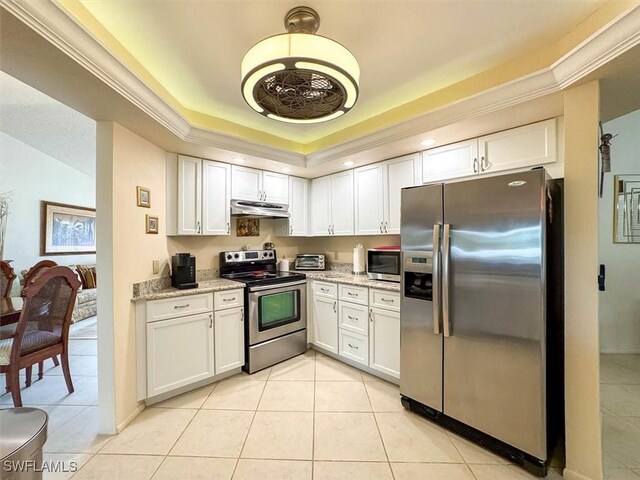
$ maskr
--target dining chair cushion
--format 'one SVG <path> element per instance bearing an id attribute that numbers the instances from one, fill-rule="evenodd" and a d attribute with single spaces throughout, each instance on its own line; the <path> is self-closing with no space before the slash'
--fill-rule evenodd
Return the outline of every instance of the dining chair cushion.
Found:
<path id="1" fill-rule="evenodd" d="M 10 358 L 13 342 L 13 338 L 9 338 L 0 340 L 0 365 L 4 366 L 5 365 L 9 365 Z"/>
<path id="2" fill-rule="evenodd" d="M 60 335 L 54 333 L 38 330 L 25 333 L 22 340 L 21 356 L 23 356 L 38 350 L 60 343 Z M 0 339 L 0 365 L 8 365 L 10 359 L 13 342 L 13 338 Z"/>

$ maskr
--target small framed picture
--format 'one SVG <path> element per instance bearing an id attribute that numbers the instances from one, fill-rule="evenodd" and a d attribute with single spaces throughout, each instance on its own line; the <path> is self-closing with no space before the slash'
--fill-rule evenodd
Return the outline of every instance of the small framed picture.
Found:
<path id="1" fill-rule="evenodd" d="M 260 223 L 259 219 L 253 218 L 239 218 L 237 221 L 236 231 L 236 235 L 240 237 L 253 236 L 260 236 Z"/>
<path id="2" fill-rule="evenodd" d="M 158 234 L 158 221 L 159 221 L 157 216 L 146 215 L 146 233 L 149 234 Z"/>
<path id="3" fill-rule="evenodd" d="M 150 193 L 151 195 L 150 189 L 139 186 L 136 187 L 137 199 L 137 206 L 146 208 L 150 208 L 151 206 Z"/>

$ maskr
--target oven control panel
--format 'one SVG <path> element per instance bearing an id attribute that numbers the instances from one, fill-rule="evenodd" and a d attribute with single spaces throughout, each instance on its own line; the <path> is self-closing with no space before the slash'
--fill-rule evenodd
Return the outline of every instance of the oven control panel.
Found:
<path id="1" fill-rule="evenodd" d="M 221 256 L 226 263 L 248 263 L 262 260 L 275 261 L 276 257 L 276 253 L 275 250 L 247 250 L 245 251 L 238 251 L 222 252 Z"/>

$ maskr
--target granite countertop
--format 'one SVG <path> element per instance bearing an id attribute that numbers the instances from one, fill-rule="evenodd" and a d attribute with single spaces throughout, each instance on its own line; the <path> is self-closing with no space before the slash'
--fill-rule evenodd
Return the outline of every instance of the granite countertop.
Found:
<path id="1" fill-rule="evenodd" d="M 220 278 L 198 281 L 198 288 L 180 290 L 172 287 L 167 287 L 159 289 L 147 288 L 140 288 L 138 295 L 133 295 L 132 302 L 155 300 L 167 298 L 208 293 L 236 289 L 244 289 L 245 285 L 242 283 Z"/>
<path id="2" fill-rule="evenodd" d="M 334 270 L 329 270 L 325 271 L 304 271 L 304 272 L 308 279 L 317 280 L 347 284 L 396 292 L 400 292 L 400 284 L 393 282 L 374 280 L 370 279 L 365 275 L 356 275 L 347 272 Z"/>

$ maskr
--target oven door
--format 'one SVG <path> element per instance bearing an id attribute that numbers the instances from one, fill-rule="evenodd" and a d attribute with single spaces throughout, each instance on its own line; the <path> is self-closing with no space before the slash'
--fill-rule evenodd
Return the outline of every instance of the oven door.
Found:
<path id="1" fill-rule="evenodd" d="M 382 249 L 378 250 L 374 249 L 369 249 L 367 252 L 367 274 L 369 278 L 393 281 L 400 282 L 401 266 L 401 252 L 396 250 Z"/>
<path id="2" fill-rule="evenodd" d="M 306 280 L 285 285 L 278 285 L 258 286 L 250 288 L 248 296 L 249 312 L 248 326 L 249 330 L 249 344 L 254 345 L 290 333 L 306 328 Z"/>

